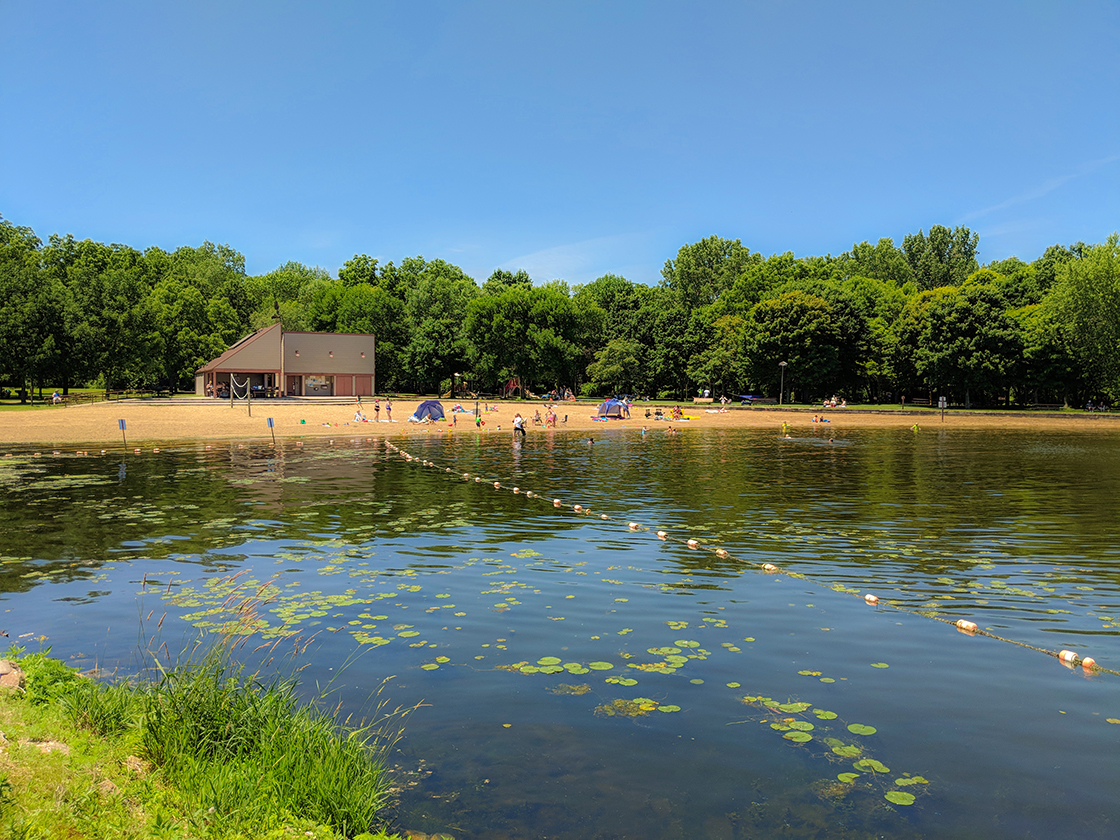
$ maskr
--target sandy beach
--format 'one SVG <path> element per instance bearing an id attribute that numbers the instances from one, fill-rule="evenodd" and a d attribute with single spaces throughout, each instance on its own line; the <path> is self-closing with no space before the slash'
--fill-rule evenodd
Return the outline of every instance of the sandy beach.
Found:
<path id="1" fill-rule="evenodd" d="M 392 402 L 393 423 L 387 422 L 383 402 L 380 422 L 354 422 L 355 406 L 312 402 L 260 401 L 253 404 L 251 417 L 245 404 L 186 398 L 160 401 L 118 401 L 0 413 L 0 444 L 12 446 L 73 447 L 88 444 L 122 444 L 118 420 L 125 419 L 129 446 L 188 440 L 272 440 L 266 419 L 272 417 L 277 440 L 330 436 L 391 436 L 423 431 L 456 434 L 510 433 L 517 411 L 527 418 L 528 435 L 551 433 L 530 421 L 537 410 L 544 414 L 543 404 L 526 402 L 489 403 L 498 410 L 484 412 L 485 427 L 479 433 L 472 414 L 459 414 L 453 423 L 452 401 L 442 400 L 448 420 L 427 426 L 406 422 L 420 401 L 406 400 Z M 695 429 L 768 427 L 779 431 L 785 422 L 794 430 L 841 437 L 846 429 L 920 426 L 927 428 L 1038 428 L 1090 431 L 1120 430 L 1120 415 L 1056 414 L 1025 412 L 946 412 L 943 424 L 939 411 L 864 411 L 852 407 L 824 411 L 801 408 L 746 408 L 735 406 L 720 413 L 718 406 L 681 404 L 687 420 L 682 422 L 656 421 L 645 417 L 646 405 L 635 405 L 630 420 L 594 421 L 595 403 L 566 403 L 558 406 L 559 432 L 574 431 L 595 435 L 648 427 L 652 433 L 665 433 L 670 425 L 684 433 Z M 363 401 L 367 419 L 374 420 L 373 401 Z M 830 422 L 821 426 L 813 423 L 814 414 L 827 417 Z"/>

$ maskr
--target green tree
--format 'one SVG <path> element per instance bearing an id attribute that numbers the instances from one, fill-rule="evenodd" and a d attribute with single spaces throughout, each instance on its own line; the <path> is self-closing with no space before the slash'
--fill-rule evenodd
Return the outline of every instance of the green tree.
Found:
<path id="1" fill-rule="evenodd" d="M 794 290 L 761 302 L 752 309 L 745 329 L 743 350 L 752 379 L 769 393 L 777 394 L 782 377 L 779 361 L 787 361 L 784 377 L 786 389 L 803 401 L 823 393 L 834 385 L 840 369 L 838 344 L 840 337 L 831 305 L 821 297 Z"/>
<path id="2" fill-rule="evenodd" d="M 976 257 L 979 236 L 961 225 L 951 230 L 941 225 L 933 225 L 928 236 L 922 231 L 904 237 L 903 250 L 920 290 L 927 290 L 940 287 L 961 285 L 967 277 L 978 269 Z"/>
<path id="3" fill-rule="evenodd" d="M 715 235 L 696 243 L 684 245 L 679 249 L 675 259 L 668 260 L 662 270 L 662 284 L 678 295 L 685 308 L 689 310 L 714 303 L 734 282 L 748 266 L 761 262 L 761 257 L 753 254 L 737 240 L 725 240 Z"/>
<path id="4" fill-rule="evenodd" d="M 605 347 L 596 354 L 596 359 L 587 369 L 587 377 L 602 391 L 608 391 L 615 394 L 635 394 L 643 390 L 645 348 L 637 341 L 621 338 L 617 338 L 608 342 Z"/>
<path id="5" fill-rule="evenodd" d="M 1067 261 L 1059 268 L 1049 304 L 1068 328 L 1068 333 L 1091 396 L 1109 395 L 1113 400 L 1120 398 L 1120 261 L 1120 235 L 1114 233 L 1102 245 L 1084 246 L 1083 257 Z"/>

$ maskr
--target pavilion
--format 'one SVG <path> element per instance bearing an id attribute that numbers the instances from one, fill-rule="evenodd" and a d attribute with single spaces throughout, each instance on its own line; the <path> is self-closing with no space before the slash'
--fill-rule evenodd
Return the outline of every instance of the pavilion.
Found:
<path id="1" fill-rule="evenodd" d="M 254 396 L 372 396 L 375 389 L 375 336 L 371 334 L 285 332 L 278 322 L 241 339 L 219 356 L 198 369 L 195 376 L 195 392 L 201 396 L 229 396 L 231 375 L 240 386 L 247 378 Z"/>

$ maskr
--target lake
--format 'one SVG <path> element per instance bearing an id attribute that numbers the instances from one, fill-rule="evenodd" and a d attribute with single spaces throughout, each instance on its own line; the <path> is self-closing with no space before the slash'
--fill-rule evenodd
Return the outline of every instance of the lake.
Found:
<path id="1" fill-rule="evenodd" d="M 504 434 L 447 436 L 416 431 L 392 439 L 413 461 L 376 439 L 337 437 L 333 442 L 169 445 L 161 453 L 0 457 L 2 630 L 32 651 L 43 645 L 76 665 L 135 673 L 144 648 L 180 651 L 236 620 L 234 605 L 253 604 L 243 655 L 255 661 L 300 647 L 300 679 L 310 692 L 328 685 L 343 714 L 370 712 L 378 686 L 394 705 L 416 706 L 390 759 L 401 775 L 400 827 L 464 838 L 1115 838 L 1120 780 L 1120 676 L 1068 666 L 1041 651 L 1069 649 L 1120 671 L 1120 433 L 847 430 L 832 443 L 809 432 L 788 439 L 758 430 L 685 431 L 678 435 L 612 428 L 594 436 L 537 432 L 521 443 Z M 1005 640 L 961 633 L 951 624 L 962 617 Z"/>

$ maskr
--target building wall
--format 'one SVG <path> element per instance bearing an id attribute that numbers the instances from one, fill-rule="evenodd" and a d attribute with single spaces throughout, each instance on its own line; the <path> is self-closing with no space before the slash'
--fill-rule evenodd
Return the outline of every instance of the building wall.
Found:
<path id="1" fill-rule="evenodd" d="M 374 364 L 375 339 L 373 335 L 365 334 L 358 335 L 296 332 L 286 332 L 284 336 L 284 374 L 314 374 L 332 376 L 344 375 L 351 376 L 371 376 L 375 373 Z"/>
<path id="2" fill-rule="evenodd" d="M 231 371 L 277 371 L 280 357 L 280 340 L 281 332 L 278 327 L 273 327 L 257 335 L 237 348 L 235 354 L 216 367 L 220 370 Z"/>

